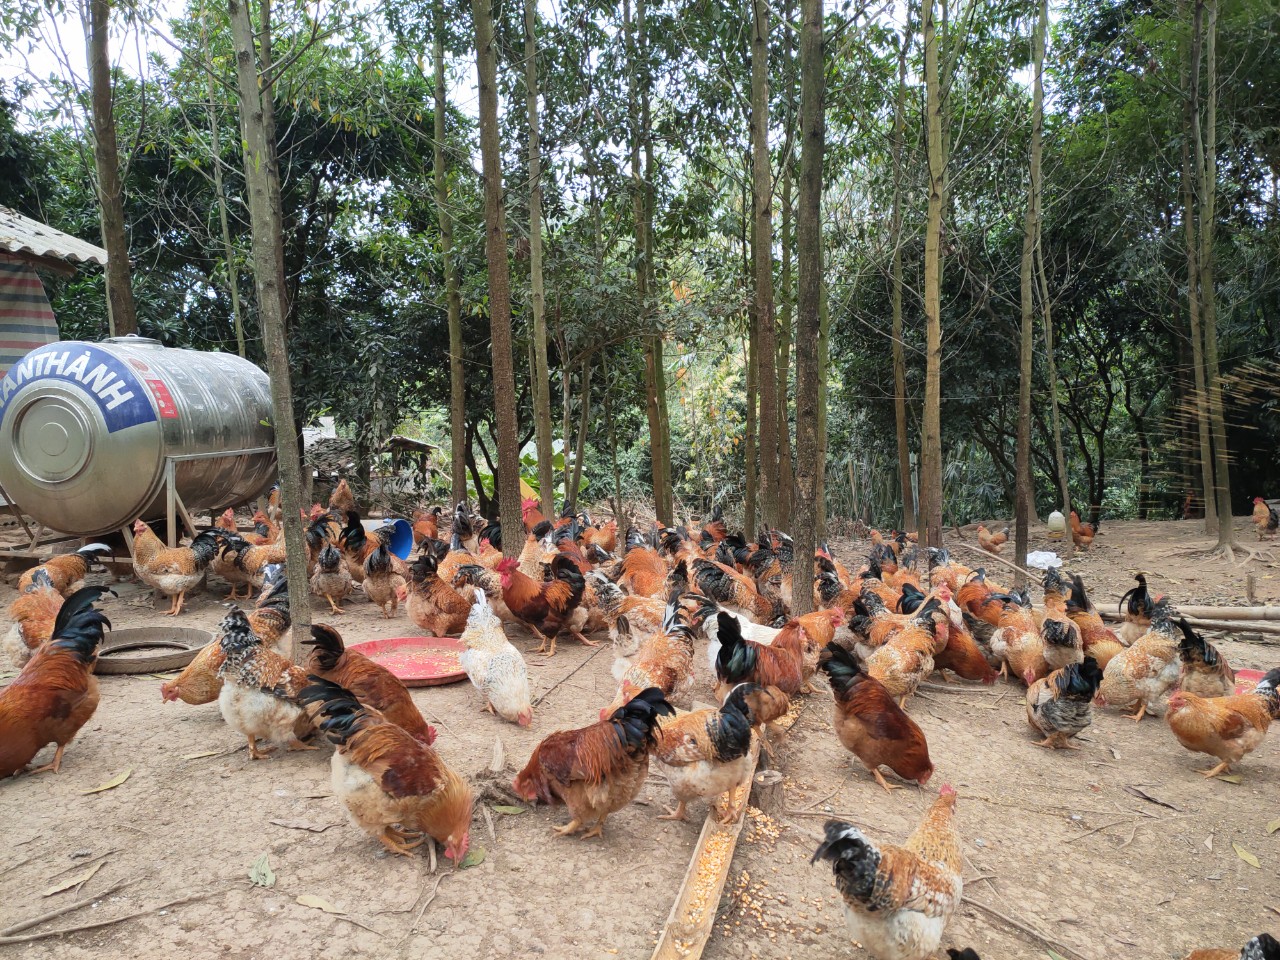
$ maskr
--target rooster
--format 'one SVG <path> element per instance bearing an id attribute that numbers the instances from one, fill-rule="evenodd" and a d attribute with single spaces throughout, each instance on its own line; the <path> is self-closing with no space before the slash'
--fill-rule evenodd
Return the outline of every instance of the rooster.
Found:
<path id="1" fill-rule="evenodd" d="M 718 603 L 759 623 L 772 625 L 778 620 L 785 617 L 785 607 L 781 597 L 767 598 L 758 591 L 756 582 L 750 577 L 719 563 L 702 559 L 694 559 L 690 567 L 690 574 L 700 593 Z"/>
<path id="2" fill-rule="evenodd" d="M 428 635 L 441 637 L 458 635 L 465 626 L 471 607 L 468 591 L 460 591 L 439 577 L 437 559 L 429 553 L 417 558 L 410 566 L 410 582 L 406 608 L 410 620 Z"/>
<path id="3" fill-rule="evenodd" d="M 1138 584 L 1125 593 L 1119 601 L 1118 610 L 1122 615 L 1124 620 L 1118 632 L 1118 639 L 1127 647 L 1147 632 L 1150 626 L 1154 601 L 1148 589 L 1146 574 L 1137 570 L 1133 575 Z"/>
<path id="4" fill-rule="evenodd" d="M 1053 670 L 1084 660 L 1083 642 L 1080 629 L 1067 614 L 1067 589 L 1057 568 L 1051 567 L 1046 572 L 1043 583 L 1045 611 L 1040 631 L 1044 642 L 1043 653 L 1045 660 Z"/>
<path id="5" fill-rule="evenodd" d="M 378 606 L 384 618 L 391 618 L 395 616 L 401 595 L 405 590 L 405 579 L 393 570 L 392 555 L 385 544 L 380 544 L 367 557 L 364 564 L 365 575 L 362 584 L 362 589 L 371 602 Z"/>
<path id="6" fill-rule="evenodd" d="M 1274 538 L 1280 525 L 1280 512 L 1270 505 L 1261 497 L 1254 497 L 1253 502 L 1252 521 L 1255 526 L 1259 540 Z"/>
<path id="7" fill-rule="evenodd" d="M 581 603 L 586 581 L 569 558 L 559 554 L 551 563 L 552 581 L 540 583 L 520 573 L 515 558 L 504 559 L 498 565 L 498 572 L 501 578 L 503 600 L 515 619 L 533 631 L 543 641 L 537 652 L 555 656 L 556 641 L 560 632 L 567 629 L 585 645 L 594 646 L 598 644 L 583 636 L 574 618 Z M 581 621 L 585 624 L 585 610 Z"/>
<path id="8" fill-rule="evenodd" d="M 1183 636 L 1179 646 L 1179 657 L 1181 662 L 1179 688 L 1183 691 L 1203 698 L 1229 696 L 1235 692 L 1235 673 L 1221 653 L 1201 635 L 1195 632 L 1185 618 L 1180 618 L 1177 624 Z"/>
<path id="9" fill-rule="evenodd" d="M 994 555 L 999 555 L 1008 539 L 1009 530 L 1007 526 L 1000 531 L 995 533 L 989 532 L 985 525 L 980 524 L 977 528 L 977 538 L 981 549 Z"/>
<path id="10" fill-rule="evenodd" d="M 459 660 L 469 679 L 486 699 L 486 710 L 523 727 L 531 726 L 533 713 L 527 667 L 521 654 L 507 639 L 500 620 L 483 592 L 477 590 L 473 605 L 460 638 L 467 649 L 460 655 Z"/>
<path id="11" fill-rule="evenodd" d="M 54 589 L 65 598 L 83 588 L 85 576 L 102 555 L 111 553 L 111 547 L 101 543 L 92 543 L 80 548 L 73 553 L 55 555 L 43 563 L 24 572 L 18 580 L 17 589 L 19 593 L 26 593 L 38 575 L 43 574 Z"/>
<path id="12" fill-rule="evenodd" d="M 383 666 L 356 651 L 346 649 L 342 637 L 335 628 L 316 623 L 311 629 L 311 638 L 301 642 L 313 648 L 303 666 L 304 672 L 310 676 L 317 676 L 337 684 L 352 692 L 364 704 L 380 711 L 385 718 L 403 729 L 416 739 L 428 745 L 433 744 L 438 733 L 421 715 L 403 682 Z"/>
<path id="13" fill-rule="evenodd" d="M 1065 603 L 1065 612 L 1078 629 L 1080 634 L 1083 654 L 1094 658 L 1100 668 L 1104 669 L 1109 661 L 1126 647 L 1113 631 L 1104 625 L 1102 619 L 1088 598 L 1083 580 L 1079 574 L 1071 574 L 1072 586 Z"/>
<path id="14" fill-rule="evenodd" d="M 35 652 L 14 681 L 0 692 L 0 780 L 24 770 L 40 750 L 51 741 L 58 744 L 52 761 L 30 773 L 59 772 L 64 750 L 96 710 L 99 700 L 98 682 L 93 673 L 98 647 L 110 622 L 93 604 L 102 594 L 112 592 L 102 587 L 85 587 L 68 596 L 54 620 L 51 639 Z"/>
<path id="15" fill-rule="evenodd" d="M 1076 548 L 1084 551 L 1088 551 L 1096 535 L 1095 525 L 1090 523 L 1082 523 L 1077 512 L 1073 509 L 1069 515 L 1069 523 L 1071 530 L 1073 542 Z"/>
<path id="16" fill-rule="evenodd" d="M 804 682 L 802 671 L 802 654 L 798 646 L 765 645 L 744 637 L 740 622 L 731 612 L 719 612 L 716 634 L 720 644 L 715 661 L 715 690 L 718 700 L 723 701 L 733 687 L 746 682 L 754 683 L 763 687 L 776 686 L 789 698 L 799 692 Z"/>
<path id="17" fill-rule="evenodd" d="M 1078 749 L 1070 740 L 1092 723 L 1091 703 L 1102 679 L 1102 672 L 1093 657 L 1086 655 L 1081 664 L 1070 664 L 1031 684 L 1025 697 L 1028 723 L 1046 737 L 1036 745 L 1053 749 L 1063 748 Z"/>
<path id="18" fill-rule="evenodd" d="M 658 688 L 666 698 L 685 697 L 692 691 L 694 648 L 693 629 L 685 611 L 674 602 L 668 608 L 660 631 L 642 643 L 634 659 L 615 675 L 619 682 L 619 688 L 612 702 L 600 711 L 600 719 L 604 719 L 624 705 L 640 691 L 651 688 Z"/>
<path id="19" fill-rule="evenodd" d="M 1280 718 L 1280 667 L 1268 672 L 1251 692 L 1239 695 L 1205 698 L 1178 690 L 1170 697 L 1165 720 L 1175 736 L 1186 749 L 1218 757 L 1220 764 L 1200 773 L 1207 778 L 1230 772 L 1231 764 L 1238 763 L 1261 743 L 1272 721 Z"/>
<path id="20" fill-rule="evenodd" d="M 1265 932 L 1251 938 L 1241 949 L 1205 949 L 1195 950 L 1187 956 L 1186 960 L 1280 960 L 1280 942 Z"/>
<path id="21" fill-rule="evenodd" d="M 353 583 L 349 568 L 342 555 L 333 544 L 324 542 L 318 553 L 316 569 L 309 581 L 310 591 L 313 595 L 324 598 L 330 605 L 332 614 L 340 615 L 346 613 L 340 604 L 352 591 Z"/>
<path id="22" fill-rule="evenodd" d="M 584 728 L 552 733 L 538 744 L 524 769 L 514 778 L 513 787 L 518 796 L 551 804 L 565 803 L 572 817 L 566 826 L 554 829 L 559 836 L 569 836 L 587 826 L 583 839 L 602 836 L 605 818 L 630 804 L 642 788 L 648 772 L 650 751 L 658 745 L 659 718 L 675 714 L 660 690 L 651 688 L 641 692 L 606 719 Z"/>
<path id="23" fill-rule="evenodd" d="M 934 773 L 926 739 L 922 730 L 899 706 L 881 683 L 866 673 L 852 654 L 833 643 L 826 647 L 821 667 L 830 679 L 834 696 L 833 725 L 842 745 L 857 757 L 886 791 L 897 789 L 900 785 L 889 784 L 878 769 L 885 764 L 904 779 L 914 780 L 923 787 Z"/>
<path id="24" fill-rule="evenodd" d="M 48 571 L 38 569 L 18 597 L 11 603 L 8 614 L 13 623 L 1 645 L 13 665 L 20 668 L 27 662 L 38 647 L 51 637 L 57 615 L 64 602 L 63 596 L 54 586 Z"/>
<path id="25" fill-rule="evenodd" d="M 873 843 L 859 828 L 839 820 L 827 820 L 824 839 L 811 861 L 830 860 L 843 904 L 849 934 L 878 960 L 925 960 L 939 949 L 945 928 L 959 906 L 963 891 L 961 855 L 952 822 L 957 793 L 946 784 L 923 821 L 903 846 Z"/>
<path id="26" fill-rule="evenodd" d="M 431 746 L 414 737 L 341 686 L 318 677 L 310 677 L 311 683 L 299 693 L 300 701 L 310 705 L 323 718 L 318 727 L 337 748 L 331 762 L 331 778 L 334 792 L 343 802 L 353 823 L 377 838 L 390 852 L 407 856 L 427 835 L 444 846 L 444 855 L 458 865 L 467 853 L 474 795 L 466 781 L 449 768 Z"/>
<path id="27" fill-rule="evenodd" d="M 751 772 L 750 753 L 752 732 L 751 713 L 747 697 L 762 690 L 757 685 L 744 684 L 734 688 L 719 709 L 704 709 L 682 714 L 662 723 L 654 753 L 658 768 L 667 779 L 678 805 L 657 819 L 685 821 L 687 803 L 698 798 L 711 799 L 724 795 L 744 785 Z M 732 822 L 737 816 L 737 808 L 731 802 L 724 805 L 719 818 L 722 823 Z"/>
<path id="28" fill-rule="evenodd" d="M 167 548 L 143 520 L 138 519 L 133 526 L 134 544 L 134 566 L 136 574 L 143 582 L 171 599 L 171 605 L 166 615 L 175 616 L 181 613 L 186 593 L 197 586 L 203 578 L 206 570 L 218 550 L 218 535 L 207 530 L 196 536 L 188 547 Z"/>
<path id="29" fill-rule="evenodd" d="M 235 606 L 219 625 L 220 644 L 225 659 L 218 671 L 223 683 L 219 696 L 220 710 L 227 723 L 247 738 L 251 759 L 263 759 L 269 751 L 260 751 L 257 745 L 259 738 L 274 744 L 285 744 L 290 750 L 311 750 L 316 748 L 301 742 L 300 737 L 308 734 L 312 728 L 297 697 L 306 683 L 306 673 L 287 659 L 264 645 L 261 639 L 253 632 L 243 611 Z"/>
<path id="30" fill-rule="evenodd" d="M 1106 667 L 1095 701 L 1099 706 L 1111 706 L 1123 709 L 1137 707 L 1137 712 L 1127 717 L 1138 723 L 1148 712 L 1159 716 L 1165 709 L 1164 696 L 1179 677 L 1180 665 L 1178 654 L 1180 644 L 1176 636 L 1173 609 L 1167 598 L 1162 598 L 1153 608 L 1151 629 L 1130 647 L 1113 657 Z"/>

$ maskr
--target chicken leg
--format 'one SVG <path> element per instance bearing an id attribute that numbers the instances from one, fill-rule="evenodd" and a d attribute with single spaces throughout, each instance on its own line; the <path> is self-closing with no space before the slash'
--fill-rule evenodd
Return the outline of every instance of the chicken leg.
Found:
<path id="1" fill-rule="evenodd" d="M 378 838 L 383 845 L 391 852 L 398 855 L 407 856 L 412 856 L 411 850 L 423 841 L 420 840 L 413 844 L 405 843 L 403 839 L 397 840 L 390 827 L 387 827 Z"/>
<path id="2" fill-rule="evenodd" d="M 55 754 L 51 762 L 33 770 L 29 771 L 30 775 L 46 772 L 59 773 L 61 761 L 66 744 L 59 744 L 56 749 Z"/>
<path id="3" fill-rule="evenodd" d="M 1146 714 L 1146 703 L 1142 701 L 1136 714 L 1128 715 L 1124 715 L 1125 718 L 1132 720 L 1135 722 L 1140 722 Z"/>
<path id="4" fill-rule="evenodd" d="M 904 789 L 904 786 L 900 784 L 890 784 L 877 768 L 871 772 L 876 781 L 884 788 L 887 793 L 897 789 Z"/>
<path id="5" fill-rule="evenodd" d="M 1223 761 L 1215 767 L 1209 770 L 1201 771 L 1197 771 L 1207 779 L 1215 777 L 1221 774 L 1228 773 L 1230 769 L 1230 763 L 1227 761 Z"/>
<path id="6" fill-rule="evenodd" d="M 332 613 L 339 615 L 345 614 L 345 610 L 340 606 L 336 604 L 333 598 L 328 594 L 324 594 L 325 598 L 330 604 Z"/>
<path id="7" fill-rule="evenodd" d="M 553 832 L 560 836 L 568 836 L 577 832 L 584 825 L 576 818 L 571 820 L 568 824 L 563 827 L 552 827 Z"/>
<path id="8" fill-rule="evenodd" d="M 596 647 L 600 646 L 600 642 L 590 640 L 580 632 L 575 630 L 576 631 L 571 631 L 572 635 L 583 644 L 589 647 Z"/>
<path id="9" fill-rule="evenodd" d="M 658 820 L 687 821 L 686 812 L 686 801 L 680 800 L 674 810 L 666 808 L 666 814 L 657 816 Z"/>

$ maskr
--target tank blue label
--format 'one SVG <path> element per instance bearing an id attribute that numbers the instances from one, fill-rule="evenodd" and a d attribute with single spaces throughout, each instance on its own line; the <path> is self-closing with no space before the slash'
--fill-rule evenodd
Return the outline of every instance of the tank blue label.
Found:
<path id="1" fill-rule="evenodd" d="M 113 355 L 90 345 L 81 343 L 54 343 L 34 350 L 13 366 L 0 383 L 0 423 L 2 423 L 10 401 L 23 386 L 39 380 L 51 379 L 78 384 L 96 403 L 103 416 L 109 433 L 157 420 L 156 414 L 146 392 L 126 363 Z"/>

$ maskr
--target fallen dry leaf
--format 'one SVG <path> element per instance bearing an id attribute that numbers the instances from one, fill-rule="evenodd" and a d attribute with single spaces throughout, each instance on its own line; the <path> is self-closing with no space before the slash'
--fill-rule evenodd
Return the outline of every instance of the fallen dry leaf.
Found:
<path id="1" fill-rule="evenodd" d="M 91 879 L 106 862 L 102 860 L 84 872 L 69 879 L 62 881 L 44 892 L 41 897 L 48 897 L 81 885 Z"/>
<path id="2" fill-rule="evenodd" d="M 1239 858 L 1256 869 L 1261 869 L 1260 862 L 1256 856 L 1246 848 L 1238 843 L 1233 843 L 1233 847 Z"/>
<path id="3" fill-rule="evenodd" d="M 495 805 L 492 809 L 496 812 L 500 813 L 504 815 L 513 816 L 522 814 L 526 812 L 527 808 L 517 806 L 503 805 Z"/>
<path id="4" fill-rule="evenodd" d="M 83 796 L 102 792 L 116 788 L 128 780 L 132 772 L 132 767 L 129 767 L 115 777 L 100 786 L 80 792 Z"/>
<path id="5" fill-rule="evenodd" d="M 1233 784 L 1242 784 L 1242 776 L 1238 774 L 1226 774 L 1217 776 L 1216 779 Z"/>
<path id="6" fill-rule="evenodd" d="M 459 869 L 466 869 L 480 864 L 486 859 L 487 853 L 484 847 L 475 846 L 468 852 L 459 865 Z"/>
<path id="7" fill-rule="evenodd" d="M 319 824 L 301 820 L 277 819 L 272 819 L 268 822 L 272 824 L 290 829 L 303 830 L 316 833 L 321 833 L 340 824 L 335 823 Z"/>
<path id="8" fill-rule="evenodd" d="M 342 915 L 345 911 L 339 910 L 320 897 L 309 894 L 302 894 L 295 899 L 297 903 L 306 907 L 317 909 L 330 914 Z"/>
<path id="9" fill-rule="evenodd" d="M 274 886 L 276 882 L 276 877 L 269 864 L 268 855 L 264 852 L 251 864 L 248 874 L 252 883 L 259 886 L 268 887 Z"/>
<path id="10" fill-rule="evenodd" d="M 1126 793 L 1149 802 L 1175 811 L 1176 812 L 1181 812 L 1178 808 L 1169 803 L 1158 799 L 1133 786 L 1125 786 L 1124 789 Z"/>
<path id="11" fill-rule="evenodd" d="M 1280 819 L 1272 821 L 1266 825 L 1266 832 L 1270 835 L 1280 830 Z"/>

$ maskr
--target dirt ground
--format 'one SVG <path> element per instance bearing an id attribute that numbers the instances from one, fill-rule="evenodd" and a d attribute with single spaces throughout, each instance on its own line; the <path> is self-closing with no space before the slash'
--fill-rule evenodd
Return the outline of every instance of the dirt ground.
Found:
<path id="1" fill-rule="evenodd" d="M 465 870 L 392 856 L 348 822 L 329 786 L 328 752 L 290 753 L 254 762 L 213 705 L 162 703 L 157 677 L 103 677 L 99 711 L 66 752 L 62 772 L 0 783 L 0 928 L 116 887 L 91 905 L 52 922 L 54 927 L 107 919 L 193 896 L 199 899 L 66 938 L 0 947 L 0 954 L 43 960 L 110 955 L 260 958 L 453 957 L 647 958 L 688 864 L 706 807 L 695 804 L 690 824 L 655 820 L 670 792 L 654 774 L 635 805 L 610 818 L 603 842 L 555 838 L 548 828 L 568 819 L 562 807 L 492 817 L 492 833 L 478 809 L 471 844 L 486 850 L 484 862 Z M 790 813 L 778 822 L 754 819 L 744 828 L 707 958 L 866 957 L 848 938 L 828 865 L 808 865 L 827 815 L 856 821 L 876 838 L 900 843 L 945 782 L 959 790 L 958 825 L 967 862 L 965 894 L 1086 959 L 1180 960 L 1195 946 L 1238 946 L 1256 931 L 1280 929 L 1280 832 L 1268 835 L 1267 824 L 1280 818 L 1280 742 L 1274 735 L 1243 763 L 1241 784 L 1199 778 L 1207 758 L 1185 752 L 1158 719 L 1135 724 L 1102 710 L 1074 753 L 1037 749 L 1026 723 L 1020 684 L 929 689 L 910 706 L 927 735 L 937 772 L 927 788 L 883 792 L 846 754 L 831 731 L 829 693 L 814 696 L 779 752 Z M 498 736 L 514 769 L 551 730 L 588 723 L 615 692 L 608 644 L 594 651 L 568 641 L 554 659 L 528 658 L 537 704 L 532 730 L 523 730 L 480 711 L 481 701 L 468 682 L 415 691 L 415 700 L 441 733 L 436 745 L 451 765 L 469 775 L 486 768 Z M 1150 572 L 1153 588 L 1184 602 L 1244 603 L 1246 572 L 1256 574 L 1258 603 L 1280 600 L 1278 567 L 1258 560 L 1239 567 L 1187 553 L 1211 545 L 1188 523 L 1107 523 L 1090 553 L 1075 561 L 1099 606 L 1114 604 L 1136 567 Z M 1047 957 L 1046 945 L 976 906 L 965 905 L 947 930 L 944 946 L 973 946 L 985 960 Z M 316 620 L 335 620 L 348 642 L 417 633 L 403 613 L 388 623 L 361 597 L 340 620 L 314 608 Z M 106 609 L 117 627 L 163 623 L 148 591 L 124 582 Z M 1280 660 L 1276 646 L 1225 640 L 1218 645 L 1235 667 L 1266 669 Z M 211 629 L 225 612 L 216 580 L 214 592 L 191 597 L 179 624 Z M 249 866 L 264 853 L 277 880 L 270 889 L 250 884 Z M 80 891 L 42 894 L 101 863 Z M 843 541 L 832 546 L 851 565 L 865 556 L 865 544 Z M 340 916 L 297 903 L 307 895 L 324 899 Z M 115 789 L 85 794 L 127 770 L 129 779 Z M 699 699 L 711 697 L 701 654 Z M 7 582 L 0 589 L 5 607 L 15 594 Z M 974 563 L 974 555 L 957 546 L 956 559 Z M 1241 520 L 1241 543 L 1254 536 Z"/>

